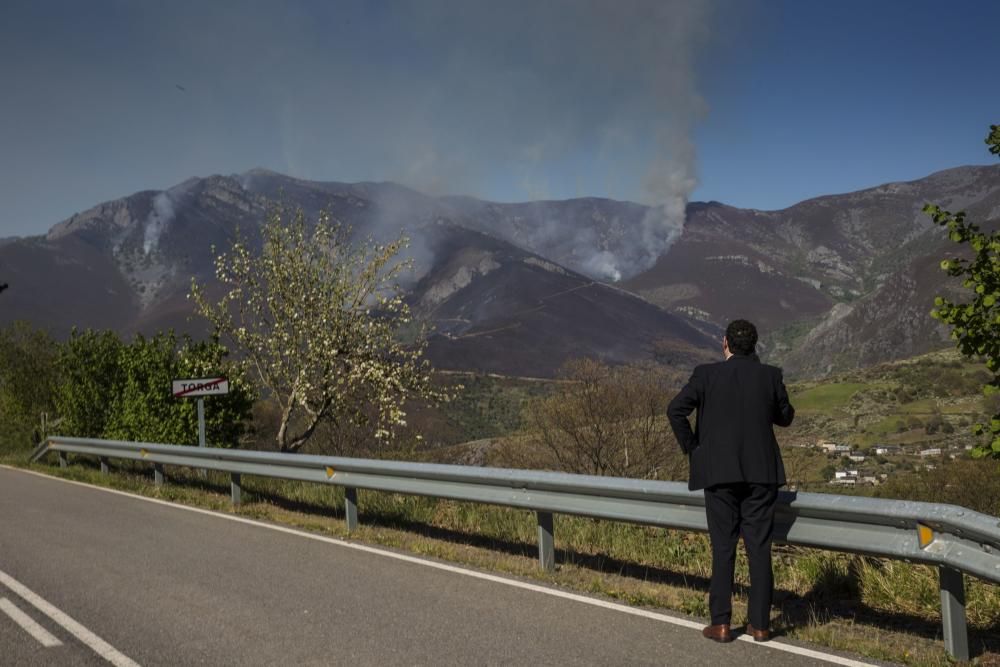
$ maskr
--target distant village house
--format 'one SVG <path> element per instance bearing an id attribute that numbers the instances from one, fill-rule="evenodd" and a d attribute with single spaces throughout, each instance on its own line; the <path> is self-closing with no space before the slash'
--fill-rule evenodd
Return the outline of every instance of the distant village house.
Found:
<path id="1" fill-rule="evenodd" d="M 852 451 L 850 446 L 829 441 L 818 441 L 817 447 L 829 454 L 845 453 L 849 453 Z"/>

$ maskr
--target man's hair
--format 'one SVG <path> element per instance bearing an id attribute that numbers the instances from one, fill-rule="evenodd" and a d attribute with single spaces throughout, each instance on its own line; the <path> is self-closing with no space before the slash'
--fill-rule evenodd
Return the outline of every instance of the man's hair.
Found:
<path id="1" fill-rule="evenodd" d="M 729 349 L 733 354 L 742 355 L 749 355 L 753 353 L 758 339 L 757 331 L 754 325 L 750 321 L 740 319 L 735 320 L 728 324 L 725 335 L 728 342 Z"/>

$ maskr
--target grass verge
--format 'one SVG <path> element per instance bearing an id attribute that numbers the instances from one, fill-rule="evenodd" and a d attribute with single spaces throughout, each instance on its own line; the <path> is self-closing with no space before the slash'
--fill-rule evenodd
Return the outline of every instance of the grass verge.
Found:
<path id="1" fill-rule="evenodd" d="M 707 596 L 711 551 L 705 535 L 567 516 L 556 517 L 557 571 L 547 572 L 537 569 L 534 514 L 521 510 L 376 492 L 359 493 L 360 527 L 349 539 L 398 549 L 463 565 L 613 598 L 634 605 L 678 611 L 704 620 L 708 617 Z M 924 566 L 802 548 L 775 547 L 776 614 L 772 626 L 778 635 L 874 658 L 913 665 L 950 665 L 942 646 L 936 571 Z M 204 480 L 191 470 L 167 468 L 168 484 L 154 487 L 148 465 L 124 463 L 113 467 L 113 475 L 101 475 L 94 462 L 78 457 L 68 469 L 25 463 L 22 457 L 3 456 L 0 462 L 57 476 L 180 503 L 249 517 L 348 539 L 343 519 L 343 492 L 338 487 L 244 477 L 243 505 L 234 511 L 229 502 L 228 475 L 210 473 Z M 1000 665 L 1000 588 L 967 577 L 967 609 L 974 664 Z M 748 569 L 743 553 L 738 558 L 734 624 L 745 620 Z"/>

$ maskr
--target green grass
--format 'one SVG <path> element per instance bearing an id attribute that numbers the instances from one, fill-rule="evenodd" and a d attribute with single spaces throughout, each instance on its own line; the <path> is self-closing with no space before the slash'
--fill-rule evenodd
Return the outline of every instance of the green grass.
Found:
<path id="1" fill-rule="evenodd" d="M 907 414 L 931 414 L 939 402 L 932 398 L 923 399 L 902 404 L 898 408 L 899 412 Z"/>
<path id="2" fill-rule="evenodd" d="M 984 400 L 978 396 L 964 397 L 954 402 L 946 402 L 933 398 L 926 398 L 902 404 L 898 408 L 898 412 L 906 414 L 929 415 L 937 411 L 942 414 L 965 415 L 970 415 L 984 410 Z"/>
<path id="3" fill-rule="evenodd" d="M 546 572 L 537 569 L 534 513 L 501 507 L 365 491 L 359 494 L 361 528 L 350 538 L 615 598 L 629 604 L 667 608 L 704 618 L 711 558 L 707 537 L 701 534 L 559 515 L 555 525 L 558 571 Z M 802 548 L 776 547 L 774 565 L 779 613 L 774 624 L 788 636 L 883 659 L 921 665 L 947 665 L 941 642 L 936 572 L 928 567 Z M 345 538 L 342 491 L 335 487 L 244 476 L 244 504 L 237 513 Z M 151 473 L 141 465 L 123 465 L 110 476 L 101 476 L 92 462 L 71 457 L 74 464 L 65 470 L 44 465 L 26 466 L 46 473 L 229 513 L 228 477 L 211 472 L 205 481 L 185 469 L 167 468 L 168 484 L 158 488 L 150 484 Z M 967 609 L 974 645 L 987 644 L 984 660 L 1000 660 L 1000 590 L 970 577 L 967 581 Z M 742 553 L 737 560 L 738 593 L 734 602 L 736 623 L 745 615 L 745 587 L 749 584 L 747 563 Z M 23 460 L 7 456 L 5 462 L 24 466 Z"/>
<path id="4" fill-rule="evenodd" d="M 876 436 L 885 436 L 899 432 L 900 425 L 906 426 L 906 418 L 898 414 L 893 414 L 876 423 L 866 426 L 867 433 Z"/>
<path id="5" fill-rule="evenodd" d="M 860 391 L 870 387 L 868 383 L 848 382 L 841 383 L 825 384 L 797 391 L 793 390 L 789 399 L 798 411 L 829 411 L 841 409 L 847 406 L 853 396 Z"/>

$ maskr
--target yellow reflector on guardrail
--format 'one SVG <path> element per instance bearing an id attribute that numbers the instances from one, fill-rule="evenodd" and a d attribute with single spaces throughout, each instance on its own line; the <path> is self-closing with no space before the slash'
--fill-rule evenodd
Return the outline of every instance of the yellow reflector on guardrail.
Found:
<path id="1" fill-rule="evenodd" d="M 923 524 L 917 523 L 918 541 L 920 548 L 926 548 L 934 539 L 934 532 L 930 527 Z"/>
<path id="2" fill-rule="evenodd" d="M 149 453 L 148 450 L 144 449 L 140 449 L 140 454 L 143 458 L 147 457 Z"/>
<path id="3" fill-rule="evenodd" d="M 326 467 L 326 475 L 328 478 L 332 478 L 334 476 L 335 472 L 333 468 L 331 467 Z"/>

